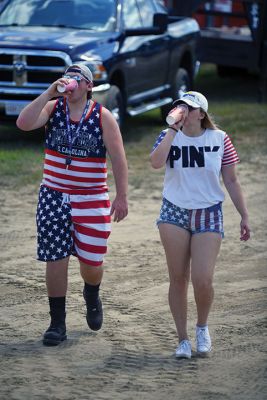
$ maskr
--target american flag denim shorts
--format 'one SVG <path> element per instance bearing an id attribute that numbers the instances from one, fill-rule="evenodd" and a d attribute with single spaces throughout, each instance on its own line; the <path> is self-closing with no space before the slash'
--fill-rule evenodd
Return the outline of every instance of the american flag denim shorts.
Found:
<path id="1" fill-rule="evenodd" d="M 197 233 L 210 232 L 214 232 L 219 233 L 224 238 L 223 221 L 222 204 L 221 202 L 217 204 L 207 208 L 201 209 L 187 209 L 181 208 L 175 205 L 169 201 L 164 197 L 160 211 L 160 215 L 157 221 L 157 226 L 161 223 L 166 223 L 173 224 L 189 231 L 192 235 Z"/>

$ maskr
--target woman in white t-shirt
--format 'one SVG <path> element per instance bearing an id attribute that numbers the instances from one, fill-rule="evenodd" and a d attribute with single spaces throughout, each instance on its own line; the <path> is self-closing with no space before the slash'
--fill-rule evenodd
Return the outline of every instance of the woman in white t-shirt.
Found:
<path id="1" fill-rule="evenodd" d="M 238 155 L 227 134 L 217 128 L 208 113 L 208 101 L 201 93 L 191 91 L 183 94 L 180 99 L 173 102 L 177 109 L 171 111 L 172 115 L 180 108 L 180 115 L 176 116 L 176 121 L 160 134 L 153 148 L 151 155 L 151 163 L 154 168 L 166 167 L 163 192 L 163 200 L 159 218 L 157 222 L 162 243 L 164 247 L 168 266 L 170 282 L 169 293 L 169 304 L 175 323 L 179 340 L 178 346 L 175 353 L 177 358 L 190 358 L 192 350 L 190 341 L 187 332 L 187 295 L 190 276 L 190 269 L 197 311 L 196 338 L 196 349 L 198 353 L 204 355 L 211 351 L 211 341 L 207 324 L 209 312 L 213 301 L 214 292 L 212 284 L 215 265 L 224 233 L 223 224 L 222 203 L 224 199 L 224 194 L 220 182 L 220 174 L 225 186 L 237 210 L 241 216 L 240 230 L 240 240 L 245 241 L 250 238 L 250 232 L 248 220 L 248 213 L 240 184 L 236 175 L 235 166 L 239 161 Z"/>

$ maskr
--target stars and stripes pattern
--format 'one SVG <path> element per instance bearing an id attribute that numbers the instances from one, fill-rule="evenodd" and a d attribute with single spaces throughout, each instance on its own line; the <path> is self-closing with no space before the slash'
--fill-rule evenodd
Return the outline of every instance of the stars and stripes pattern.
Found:
<path id="1" fill-rule="evenodd" d="M 192 234 L 203 232 L 215 232 L 220 233 L 223 237 L 223 216 L 221 202 L 211 207 L 202 209 L 197 209 L 191 210 L 182 208 L 175 205 L 169 201 L 164 197 L 161 208 L 160 213 L 159 219 L 157 220 L 157 224 L 164 222 L 165 223 L 170 223 L 187 230 Z"/>
<path id="2" fill-rule="evenodd" d="M 101 110 L 102 106 L 94 101 L 92 106 L 80 128 L 79 134 L 75 137 L 76 132 L 79 122 L 70 120 L 70 127 L 72 131 L 73 142 L 70 150 L 69 141 L 66 123 L 66 113 L 65 100 L 61 98 L 56 101 L 54 109 L 46 127 L 45 157 L 44 164 L 43 179 L 42 183 L 47 186 L 56 190 L 70 194 L 78 194 L 101 193 L 107 191 L 107 177 L 106 150 L 102 137 Z M 71 164 L 67 166 L 65 160 L 71 156 Z"/>
<path id="3" fill-rule="evenodd" d="M 189 225 L 189 210 L 181 208 L 175 205 L 169 201 L 165 198 L 163 198 L 163 201 L 161 209 L 159 218 L 157 222 L 167 222 L 172 223 L 186 229 L 188 229 Z"/>
<path id="4" fill-rule="evenodd" d="M 36 218 L 37 226 L 37 259 L 43 261 L 56 261 L 71 255 L 72 254 L 78 257 L 83 263 L 93 266 L 100 266 L 107 251 L 107 240 L 110 234 L 111 227 L 110 204 L 108 193 L 104 193 L 93 195 L 75 195 L 63 193 L 41 185 L 39 195 Z"/>
<path id="5" fill-rule="evenodd" d="M 213 206 L 205 209 L 190 210 L 189 216 L 190 224 L 190 230 L 192 233 L 205 232 L 214 232 L 223 233 L 223 216 L 221 207 L 221 203 Z"/>
<path id="6" fill-rule="evenodd" d="M 162 141 L 164 138 L 167 132 L 167 130 L 163 130 L 158 137 L 154 145 L 153 144 L 152 153 L 155 150 Z"/>

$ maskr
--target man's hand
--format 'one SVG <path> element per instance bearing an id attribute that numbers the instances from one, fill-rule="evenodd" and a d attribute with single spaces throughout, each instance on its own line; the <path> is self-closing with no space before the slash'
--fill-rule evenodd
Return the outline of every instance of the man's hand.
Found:
<path id="1" fill-rule="evenodd" d="M 61 93 L 57 91 L 57 86 L 60 85 L 67 85 L 69 82 L 69 80 L 65 78 L 59 78 L 59 79 L 51 84 L 47 90 L 48 95 L 50 99 L 58 97 L 65 97 L 71 93 L 72 92 L 67 92 Z"/>
<path id="2" fill-rule="evenodd" d="M 113 217 L 114 222 L 119 222 L 125 218 L 128 214 L 128 207 L 127 196 L 119 196 L 117 195 L 114 200 L 111 207 L 111 215 L 114 215 L 114 219 Z"/>
<path id="3" fill-rule="evenodd" d="M 250 239 L 250 230 L 249 226 L 248 219 L 247 217 L 243 217 L 240 224 L 240 240 L 242 241 L 246 241 Z"/>

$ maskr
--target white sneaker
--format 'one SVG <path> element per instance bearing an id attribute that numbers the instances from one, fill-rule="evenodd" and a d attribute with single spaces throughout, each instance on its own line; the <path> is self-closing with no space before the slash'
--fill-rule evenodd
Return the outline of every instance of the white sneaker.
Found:
<path id="1" fill-rule="evenodd" d="M 182 340 L 179 344 L 175 351 L 175 354 L 176 358 L 185 358 L 190 359 L 191 357 L 191 352 L 192 354 L 191 348 L 191 344 L 189 340 Z"/>
<path id="2" fill-rule="evenodd" d="M 198 353 L 207 353 L 211 351 L 211 340 L 208 328 L 208 326 L 204 327 L 198 327 L 197 325 L 196 330 L 196 348 Z"/>

